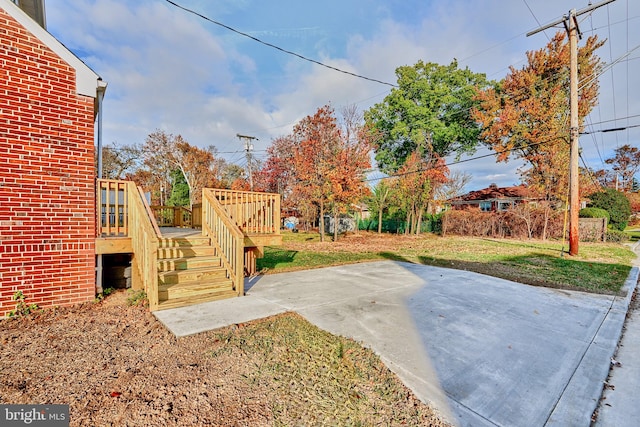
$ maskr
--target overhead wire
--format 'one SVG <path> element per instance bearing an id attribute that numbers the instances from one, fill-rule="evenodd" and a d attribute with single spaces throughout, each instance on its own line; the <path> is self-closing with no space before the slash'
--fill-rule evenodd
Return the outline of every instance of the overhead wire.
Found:
<path id="1" fill-rule="evenodd" d="M 179 4 L 171 0 L 164 0 L 168 3 L 182 10 L 235 33 L 253 40 L 268 47 L 272 48 L 306 61 L 325 67 L 329 69 L 359 78 L 393 87 L 398 87 L 397 85 L 344 70 L 301 55 L 260 39 L 251 35 L 238 30 L 227 25 L 212 19 L 200 13 Z M 461 62 L 494 48 L 520 36 L 515 36 L 500 44 L 486 49 L 479 53 L 475 54 L 463 59 Z M 479 159 L 495 155 L 493 153 L 488 155 L 480 156 L 451 163 L 452 165 Z M 631 53 L 629 50 L 628 53 L 611 64 L 597 76 L 595 78 L 602 74 L 619 62 Z M 536 21 L 540 26 L 540 23 L 527 1 L 523 1 Z M 292 124 L 287 124 L 265 129 L 268 130 L 289 126 Z M 471 110 L 466 108 L 464 111 L 453 112 L 452 114 L 459 114 L 463 112 Z M 375 95 L 362 101 L 361 102 L 381 95 Z M 233 154 L 237 152 L 221 152 L 220 154 L 226 153 Z M 614 104 L 614 117 L 618 115 L 615 112 L 615 101 Z M 589 84 L 592 80 L 590 80 L 583 85 Z M 609 35 L 611 24 L 609 20 Z M 238 152 L 239 154 L 244 155 L 244 152 Z M 638 46 L 632 50 L 635 50 L 640 47 Z M 599 123 L 606 122 L 601 120 Z M 627 18 L 627 27 L 629 20 Z"/>
<path id="2" fill-rule="evenodd" d="M 206 16 L 194 10 L 181 5 L 171 0 L 164 0 L 168 3 L 182 10 L 228 30 L 266 46 L 308 62 L 324 67 L 328 69 L 358 78 L 392 87 L 397 87 L 397 85 L 392 83 L 387 82 L 345 70 L 322 62 L 283 48 L 271 43 L 262 40 L 249 34 L 236 29 Z"/>

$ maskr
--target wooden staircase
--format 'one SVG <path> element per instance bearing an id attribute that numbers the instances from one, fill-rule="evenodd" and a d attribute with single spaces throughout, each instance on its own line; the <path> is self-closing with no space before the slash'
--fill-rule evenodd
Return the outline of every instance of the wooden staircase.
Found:
<path id="1" fill-rule="evenodd" d="M 199 236 L 188 236 L 176 238 L 159 238 L 157 267 L 158 271 L 158 310 L 167 309 L 238 296 L 231 279 L 227 277 L 227 273 L 219 257 L 215 255 L 215 248 L 211 246 L 209 237 Z"/>

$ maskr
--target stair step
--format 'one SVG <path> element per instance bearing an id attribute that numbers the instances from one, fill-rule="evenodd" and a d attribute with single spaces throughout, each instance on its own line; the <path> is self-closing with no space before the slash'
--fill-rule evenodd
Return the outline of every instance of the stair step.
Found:
<path id="1" fill-rule="evenodd" d="M 217 293 L 229 291 L 233 291 L 232 284 L 229 279 L 222 279 L 224 280 L 219 280 L 204 282 L 196 282 L 168 285 L 159 285 L 159 300 L 162 301 L 184 298 L 197 297 L 204 294 Z"/>
<path id="2" fill-rule="evenodd" d="M 158 310 L 161 310 L 188 306 L 200 303 L 225 299 L 236 297 L 239 295 L 234 291 L 227 291 L 223 292 L 218 292 L 207 294 L 200 295 L 196 297 L 191 297 L 167 300 L 165 301 L 160 301 L 158 305 Z"/>
<path id="3" fill-rule="evenodd" d="M 166 259 L 181 258 L 195 257 L 202 256 L 215 256 L 215 249 L 211 246 L 177 246 L 179 247 L 158 248 L 158 260 Z"/>
<path id="4" fill-rule="evenodd" d="M 197 268 L 216 267 L 222 266 L 220 257 L 206 256 L 202 256 L 200 257 L 174 258 L 166 259 L 159 259 L 157 263 L 158 270 L 159 272 L 178 271 Z"/>
<path id="5" fill-rule="evenodd" d="M 159 300 L 163 301 L 184 298 L 196 298 L 203 294 L 222 293 L 229 291 L 233 291 L 232 282 L 228 279 L 222 279 L 203 282 L 196 282 L 166 285 L 159 285 Z"/>
<path id="6" fill-rule="evenodd" d="M 203 267 L 201 268 L 196 268 L 185 270 L 166 271 L 158 273 L 158 283 L 166 285 L 185 283 L 189 283 L 201 281 L 209 281 L 213 280 L 226 279 L 226 270 L 221 267 Z"/>
<path id="7" fill-rule="evenodd" d="M 185 236 L 187 237 L 171 238 L 159 238 L 159 248 L 180 247 L 205 246 L 209 246 L 210 242 L 210 238 L 205 236 Z"/>

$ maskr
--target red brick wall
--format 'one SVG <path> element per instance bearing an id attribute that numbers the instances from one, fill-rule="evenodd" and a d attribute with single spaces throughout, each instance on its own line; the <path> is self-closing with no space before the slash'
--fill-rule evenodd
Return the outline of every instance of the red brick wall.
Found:
<path id="1" fill-rule="evenodd" d="M 94 193 L 94 139 L 93 98 L 77 95 L 75 89 L 75 71 L 0 8 L 0 316 L 14 308 L 13 293 L 20 289 L 29 303 L 35 303 L 42 307 L 71 304 L 93 299 L 95 286 Z"/>

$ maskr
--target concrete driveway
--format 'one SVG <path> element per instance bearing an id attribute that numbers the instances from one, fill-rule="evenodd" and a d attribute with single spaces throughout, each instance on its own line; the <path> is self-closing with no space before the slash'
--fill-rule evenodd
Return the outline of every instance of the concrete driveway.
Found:
<path id="1" fill-rule="evenodd" d="M 247 296 L 154 313 L 178 337 L 294 310 L 319 327 L 332 333 L 352 338 L 373 349 L 383 360 L 421 400 L 432 403 L 450 422 L 463 426 L 589 426 L 591 415 L 598 402 L 620 334 L 630 297 L 625 298 L 533 287 L 474 273 L 393 261 L 369 263 L 263 276 L 247 281 Z M 632 288 L 637 281 L 638 271 L 635 267 L 625 287 Z"/>

